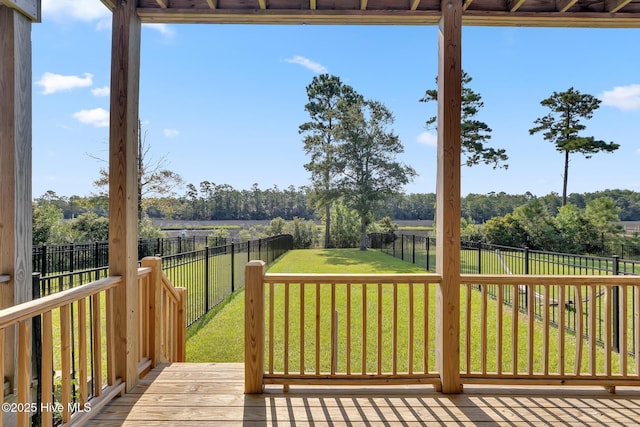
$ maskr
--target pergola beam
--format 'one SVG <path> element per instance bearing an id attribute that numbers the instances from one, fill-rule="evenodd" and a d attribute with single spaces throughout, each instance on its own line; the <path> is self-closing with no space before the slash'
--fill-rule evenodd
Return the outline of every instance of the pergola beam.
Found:
<path id="1" fill-rule="evenodd" d="M 267 5 L 266 0 L 258 0 L 259 6 L 261 10 L 265 10 L 267 9 Z"/>
<path id="2" fill-rule="evenodd" d="M 170 0 L 156 0 L 157 3 L 160 7 L 165 9 L 168 8 L 168 1 Z"/>
<path id="3" fill-rule="evenodd" d="M 632 1 L 630 0 L 606 0 L 605 3 L 606 8 L 609 13 L 615 13 L 627 5 Z"/>
<path id="4" fill-rule="evenodd" d="M 416 10 L 420 3 L 420 0 L 412 0 L 410 9 L 414 11 Z"/>
<path id="5" fill-rule="evenodd" d="M 368 0 L 360 0 L 360 10 L 366 10 L 367 8 Z"/>
<path id="6" fill-rule="evenodd" d="M 565 12 L 573 6 L 577 1 L 578 0 L 556 0 L 556 5 L 558 12 L 563 13 Z"/>
<path id="7" fill-rule="evenodd" d="M 526 0 L 509 0 L 509 11 L 511 12 L 515 12 L 524 4 Z"/>
<path id="8" fill-rule="evenodd" d="M 217 0 L 207 0 L 207 3 L 210 9 L 216 9 L 217 7 Z"/>

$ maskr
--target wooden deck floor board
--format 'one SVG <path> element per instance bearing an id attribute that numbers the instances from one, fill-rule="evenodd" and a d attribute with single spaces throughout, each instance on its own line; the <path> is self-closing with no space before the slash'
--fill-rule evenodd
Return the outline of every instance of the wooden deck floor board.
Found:
<path id="1" fill-rule="evenodd" d="M 620 388 L 617 394 L 610 394 L 601 388 L 590 387 L 569 388 L 485 386 L 466 386 L 464 394 L 446 395 L 436 392 L 429 386 L 385 387 L 292 387 L 288 393 L 283 392 L 282 387 L 269 386 L 262 395 L 243 395 L 243 364 L 194 364 L 184 363 L 165 365 L 154 369 L 128 394 L 116 399 L 90 420 L 90 426 L 159 426 L 178 425 L 182 427 L 199 426 L 294 426 L 316 425 L 320 426 L 367 425 L 375 426 L 464 425 L 486 426 L 515 425 L 627 425 L 640 424 L 640 391 L 632 388 Z"/>

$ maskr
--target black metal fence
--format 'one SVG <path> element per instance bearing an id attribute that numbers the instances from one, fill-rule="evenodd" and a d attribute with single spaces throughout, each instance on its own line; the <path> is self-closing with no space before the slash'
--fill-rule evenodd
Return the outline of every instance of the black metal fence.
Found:
<path id="1" fill-rule="evenodd" d="M 289 235 L 280 235 L 263 239 L 238 243 L 230 243 L 207 239 L 188 238 L 184 240 L 170 239 L 141 242 L 141 257 L 165 253 L 162 257 L 163 270 L 175 286 L 187 287 L 187 325 L 192 324 L 230 294 L 244 285 L 244 268 L 247 261 L 260 259 L 270 264 L 293 247 L 293 237 Z M 57 245 L 53 251 L 51 246 L 37 248 L 34 252 L 34 261 L 48 274 L 34 273 L 32 283 L 33 299 L 77 286 L 108 276 L 108 246 L 103 241 L 92 244 L 80 245 Z M 41 337 L 41 322 L 39 316 L 33 319 L 34 343 L 33 372 L 41 373 L 42 351 L 40 347 Z M 71 309 L 71 376 L 77 380 L 78 371 L 75 334 L 78 329 L 78 320 Z M 41 381 L 36 381 L 37 386 L 35 398 L 38 410 L 33 415 L 33 425 L 40 425 Z M 93 355 L 89 355 L 88 378 L 94 378 Z M 73 403 L 77 404 L 77 384 L 72 382 Z M 61 419 L 55 416 L 54 425 L 61 425 Z M 58 403 L 57 390 L 54 394 L 54 405 Z M 215 246 L 206 246 L 207 243 L 223 243 Z M 65 272 L 54 273 L 57 268 Z M 89 384 L 89 390 L 93 390 L 93 384 Z M 167 254 L 179 250 L 184 252 Z M 92 336 L 88 342 L 94 342 Z"/>
<path id="2" fill-rule="evenodd" d="M 200 249 L 188 252 L 162 257 L 163 270 L 174 286 L 187 288 L 187 325 L 191 325 L 217 304 L 244 284 L 244 271 L 246 263 L 252 260 L 263 260 L 268 265 L 285 253 L 293 248 L 293 237 L 289 235 L 281 235 L 263 239 Z"/>
<path id="3" fill-rule="evenodd" d="M 99 241 L 98 242 L 45 245 L 34 246 L 32 252 L 32 263 L 33 271 L 38 273 L 43 277 L 100 268 L 108 266 L 108 241 Z M 138 260 L 148 256 L 163 256 L 192 251 L 206 247 L 225 245 L 231 243 L 229 239 L 205 236 L 191 236 L 187 237 L 180 237 L 145 239 L 140 239 L 138 243 Z"/>
<path id="4" fill-rule="evenodd" d="M 517 274 L 550 275 L 640 275 L 640 261 L 622 259 L 617 255 L 600 257 L 548 252 L 495 245 L 479 242 L 462 241 L 460 266 L 462 274 Z M 385 234 L 371 234 L 369 238 L 370 247 L 422 267 L 431 272 L 435 272 L 435 253 L 436 241 L 433 237 Z M 612 294 L 612 346 L 617 352 L 619 348 L 620 304 L 627 304 L 627 311 L 635 321 L 636 311 L 636 298 L 630 298 L 626 301 L 621 301 L 619 287 L 612 287 Z M 586 297 L 582 297 L 584 322 L 589 322 L 590 305 L 595 304 L 596 320 L 596 339 L 600 344 L 604 343 L 604 323 L 605 303 L 604 298 L 600 298 L 604 293 L 604 286 L 596 290 L 597 298 L 592 302 Z M 565 323 L 567 332 L 575 333 L 577 320 L 575 288 L 571 288 L 565 298 Z M 537 319 L 543 319 L 544 304 L 542 298 L 537 298 L 533 301 L 527 301 L 527 292 L 518 292 L 520 310 L 526 312 L 528 304 L 534 304 L 534 313 Z M 557 327 L 560 307 L 552 306 L 547 316 L 551 325 Z M 549 286 L 549 297 L 553 302 L 558 300 L 559 286 Z M 496 298 L 499 287 L 494 285 L 488 285 L 487 290 L 490 297 Z M 513 306 L 513 295 L 504 293 L 503 297 L 504 305 Z M 629 353 L 633 353 L 637 344 L 630 336 Z M 544 286 L 537 286 L 534 290 L 535 295 L 542 295 Z"/>

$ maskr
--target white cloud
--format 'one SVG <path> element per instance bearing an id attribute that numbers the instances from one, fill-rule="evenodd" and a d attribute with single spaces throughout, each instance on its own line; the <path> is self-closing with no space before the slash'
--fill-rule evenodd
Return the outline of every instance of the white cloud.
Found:
<path id="1" fill-rule="evenodd" d="M 105 97 L 110 95 L 110 89 L 109 85 L 104 87 L 91 89 L 91 93 L 95 96 L 98 97 Z"/>
<path id="2" fill-rule="evenodd" d="M 111 13 L 105 5 L 98 0 L 42 0 L 42 10 L 43 20 L 50 19 L 61 21 L 71 19 L 87 22 L 107 20 L 111 18 Z"/>
<path id="3" fill-rule="evenodd" d="M 161 34 L 167 38 L 172 38 L 175 34 L 175 30 L 171 27 L 166 24 L 158 23 L 157 24 L 153 23 L 146 23 L 141 25 L 144 27 L 158 31 Z"/>
<path id="4" fill-rule="evenodd" d="M 82 123 L 90 124 L 96 127 L 107 127 L 109 124 L 109 112 L 101 108 L 97 108 L 90 110 L 82 110 L 73 114 L 74 118 Z"/>
<path id="5" fill-rule="evenodd" d="M 640 84 L 633 84 L 626 86 L 615 86 L 612 90 L 603 92 L 600 96 L 604 104 L 612 106 L 624 111 L 632 111 L 636 110 L 640 111 Z"/>
<path id="6" fill-rule="evenodd" d="M 317 74 L 325 73 L 328 71 L 326 67 L 307 58 L 300 56 L 295 56 L 292 58 L 284 60 L 287 62 L 300 65 L 308 69 Z"/>
<path id="7" fill-rule="evenodd" d="M 429 146 L 436 146 L 437 144 L 437 134 L 426 131 L 419 134 L 417 138 L 417 142 Z"/>
<path id="8" fill-rule="evenodd" d="M 181 133 L 177 130 L 173 129 L 164 129 L 163 132 L 164 136 L 168 138 L 171 138 L 176 137 Z"/>
<path id="9" fill-rule="evenodd" d="M 71 76 L 66 76 L 49 72 L 45 72 L 41 78 L 36 84 L 43 87 L 42 95 L 52 94 L 58 92 L 71 90 L 75 88 L 88 87 L 93 84 L 93 75 L 88 73 L 84 73 L 83 77 L 70 75 Z"/>

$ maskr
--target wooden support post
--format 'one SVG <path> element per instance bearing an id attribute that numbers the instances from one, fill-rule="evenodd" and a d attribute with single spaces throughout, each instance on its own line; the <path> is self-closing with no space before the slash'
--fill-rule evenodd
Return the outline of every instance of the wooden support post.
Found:
<path id="1" fill-rule="evenodd" d="M 114 308 L 113 325 L 115 335 L 114 362 L 114 374 L 126 383 L 126 391 L 131 390 L 136 384 L 138 376 L 138 357 L 139 351 L 138 334 L 137 239 L 138 234 L 137 213 L 138 196 L 137 187 L 137 145 L 141 23 L 136 13 L 137 2 L 132 1 L 117 2 L 113 12 L 109 151 L 109 263 L 110 275 L 121 275 L 123 283 L 114 289 L 113 310 Z"/>
<path id="2" fill-rule="evenodd" d="M 265 331 L 264 310 L 264 286 L 263 282 L 265 269 L 265 263 L 262 261 L 250 261 L 245 268 L 245 386 L 245 393 L 249 394 L 254 393 L 261 393 L 263 389 L 264 359 L 264 335 Z"/>
<path id="3" fill-rule="evenodd" d="M 32 253 L 32 189 L 31 185 L 32 165 L 32 74 L 31 25 L 30 19 L 14 9 L 0 5 L 0 261 L 0 274 L 10 275 L 10 281 L 0 284 L 0 309 L 31 300 Z M 0 357 L 4 357 L 4 374 L 15 388 L 15 371 L 17 367 L 16 337 L 13 329 L 7 329 L 5 350 Z"/>
<path id="4" fill-rule="evenodd" d="M 461 57 L 461 28 L 462 4 L 461 0 L 442 0 L 442 15 L 439 25 L 438 112 L 437 185 L 436 227 L 437 239 L 436 271 L 442 276 L 442 282 L 438 285 L 436 307 L 436 361 L 440 372 L 442 393 L 458 393 L 462 391 L 460 379 L 460 195 L 461 139 L 461 94 L 462 80 Z"/>
<path id="5" fill-rule="evenodd" d="M 145 308 L 148 312 L 144 315 L 148 318 L 148 325 L 149 329 L 148 334 L 149 339 L 150 357 L 152 361 L 152 368 L 162 361 L 162 314 L 161 310 L 162 304 L 161 292 L 162 282 L 162 261 L 160 257 L 144 257 L 141 262 L 141 267 L 149 267 L 152 269 L 149 279 L 149 306 Z"/>
<path id="6" fill-rule="evenodd" d="M 187 289 L 183 287 L 177 287 L 175 289 L 180 297 L 179 305 L 176 317 L 176 341 L 177 339 L 176 348 L 176 357 L 175 362 L 186 362 L 186 313 L 187 293 Z"/>

